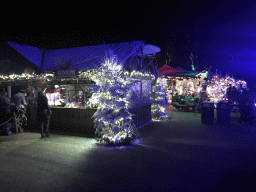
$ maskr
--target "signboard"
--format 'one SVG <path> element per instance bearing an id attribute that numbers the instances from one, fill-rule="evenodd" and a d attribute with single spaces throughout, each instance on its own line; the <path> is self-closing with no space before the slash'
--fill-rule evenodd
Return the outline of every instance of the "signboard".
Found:
<path id="1" fill-rule="evenodd" d="M 57 70 L 56 73 L 56 77 L 59 78 L 76 78 L 78 75 L 78 70 L 76 69 L 70 69 L 68 70 Z"/>

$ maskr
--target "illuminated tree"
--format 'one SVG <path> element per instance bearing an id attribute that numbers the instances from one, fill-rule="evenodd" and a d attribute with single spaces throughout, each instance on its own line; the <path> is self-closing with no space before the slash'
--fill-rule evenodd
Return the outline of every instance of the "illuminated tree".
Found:
<path id="1" fill-rule="evenodd" d="M 156 81 L 154 88 L 153 86 L 154 98 L 153 96 L 154 101 L 151 107 L 151 111 L 152 119 L 155 120 L 166 120 L 168 117 L 168 115 L 166 111 L 167 103 L 167 98 L 166 100 L 167 92 L 167 80 L 162 77 L 159 77 Z"/>
<path id="2" fill-rule="evenodd" d="M 112 144 L 129 143 L 135 138 L 139 135 L 137 130 L 134 124 L 132 118 L 132 114 L 128 110 L 130 103 L 126 98 L 130 93 L 130 89 L 133 82 L 131 78 L 129 77 L 128 72 L 123 72 L 123 68 L 122 65 L 118 65 L 116 61 L 112 58 L 105 61 L 97 71 L 96 69 L 95 78 L 95 82 L 98 87 L 98 91 L 94 93 L 89 101 L 90 102 L 97 105 L 97 110 L 93 116 L 95 124 L 96 130 L 96 134 L 101 137 L 100 141 L 103 142 Z"/>
<path id="3" fill-rule="evenodd" d="M 195 69 L 195 64 L 198 64 L 200 57 L 201 52 L 203 44 L 202 43 L 201 35 L 199 30 L 195 30 L 189 33 L 186 33 L 187 41 L 184 45 L 185 45 L 186 54 L 190 56 L 189 57 L 190 61 L 186 61 L 191 64 L 191 68 L 193 71 L 197 69 Z"/>
<path id="4" fill-rule="evenodd" d="M 191 53 L 190 58 L 192 63 L 191 64 L 192 70 L 194 71 L 195 70 L 194 65 L 194 57 L 193 53 Z"/>

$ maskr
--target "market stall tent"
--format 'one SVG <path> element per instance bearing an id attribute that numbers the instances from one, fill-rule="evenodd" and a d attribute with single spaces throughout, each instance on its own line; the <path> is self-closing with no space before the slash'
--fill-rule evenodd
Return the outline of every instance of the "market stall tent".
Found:
<path id="1" fill-rule="evenodd" d="M 204 78 L 208 75 L 207 74 L 203 72 L 189 71 L 185 69 L 181 68 L 175 68 L 166 64 L 161 68 L 159 69 L 159 73 L 165 76 L 169 81 L 170 86 L 172 86 L 174 92 L 176 85 L 176 87 L 182 85 L 185 87 L 186 87 L 191 84 L 193 84 L 193 86 L 196 86 L 196 84 L 200 84 L 201 86 L 204 82 Z M 181 94 L 182 94 L 182 91 L 180 90 L 176 90 Z"/>
<path id="2" fill-rule="evenodd" d="M 105 59 L 109 57 L 111 54 L 115 56 L 119 64 L 123 65 L 123 68 L 130 71 L 139 71 L 145 74 L 152 74 L 156 77 L 160 76 L 159 75 L 158 71 L 153 61 L 155 58 L 155 53 L 161 50 L 155 46 L 151 45 L 145 45 L 144 41 L 134 41 L 130 42 L 126 42 L 107 44 L 70 48 L 50 50 L 46 50 L 31 46 L 27 45 L 23 45 L 18 43 L 12 42 L 7 42 L 7 43 L 26 58 L 37 65 L 41 70 L 41 72 L 52 72 L 59 69 L 57 63 L 56 65 L 56 60 L 64 62 L 69 58 L 72 63 L 69 69 L 77 69 L 78 71 L 96 69 L 103 63 Z M 148 91 L 150 87 L 146 81 L 141 82 L 142 85 L 138 85 L 135 89 L 140 88 L 140 93 L 137 89 L 137 94 L 140 98 L 134 99 L 138 101 L 137 103 L 133 103 L 135 106 L 148 104 L 148 100 L 142 97 L 144 93 Z M 145 46 L 148 49 L 145 53 Z M 147 93 L 147 97 L 150 98 L 150 97 Z"/>
<path id="3" fill-rule="evenodd" d="M 194 96 L 198 96 L 202 90 L 202 86 L 205 82 L 204 78 L 207 77 L 207 73 L 204 72 L 190 71 L 179 67 L 175 68 L 166 64 L 161 68 L 159 69 L 159 73 L 163 75 L 164 75 L 167 80 L 169 88 L 168 89 L 167 96 L 169 105 L 170 104 L 172 104 L 172 97 L 174 93 L 178 92 L 179 95 L 186 95 L 190 93 Z"/>
<path id="4" fill-rule="evenodd" d="M 12 47 L 30 61 L 40 68 L 41 72 L 52 72 L 59 69 L 56 60 L 64 62 L 69 58 L 71 62 L 70 69 L 76 69 L 79 71 L 84 71 L 98 68 L 104 61 L 107 58 L 111 55 L 117 59 L 118 63 L 123 65 L 124 68 L 130 71 L 140 71 L 144 74 L 152 74 L 157 77 L 158 75 L 158 71 L 152 61 L 155 59 L 155 53 L 151 54 L 150 50 L 146 55 L 143 51 L 145 45 L 144 41 L 134 41 L 132 42 L 125 42 L 90 46 L 78 47 L 62 49 L 46 50 L 31 46 L 12 42 L 6 42 Z M 140 127 L 147 123 L 151 120 L 151 102 L 150 98 L 152 93 L 152 85 L 150 80 L 145 80 L 145 79 L 133 86 L 133 93 L 134 101 L 131 106 L 130 110 L 135 116 L 133 117 L 136 127 Z M 81 114 L 91 115 L 91 111 L 87 114 L 84 109 L 62 109 L 54 108 L 53 113 L 52 122 L 54 126 L 59 126 L 62 121 L 60 120 L 71 119 L 65 116 L 65 119 L 55 115 L 60 114 L 64 114 L 59 110 L 74 110 L 68 114 L 74 115 L 78 110 L 80 115 Z M 79 122 L 77 124 L 73 123 L 72 130 L 75 126 L 78 130 L 81 126 L 81 124 L 90 124 L 90 125 L 86 132 L 90 132 L 91 124 L 93 123 Z M 81 116 L 80 120 L 87 119 L 91 118 L 84 118 Z M 61 125 L 65 126 L 65 122 Z M 154 51 L 157 52 L 161 49 Z M 80 111 L 83 110 L 83 113 Z"/>

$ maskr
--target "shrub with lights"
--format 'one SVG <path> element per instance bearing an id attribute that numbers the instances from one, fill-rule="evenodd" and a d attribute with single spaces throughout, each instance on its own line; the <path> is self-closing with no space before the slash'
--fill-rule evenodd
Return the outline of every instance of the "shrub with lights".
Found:
<path id="1" fill-rule="evenodd" d="M 117 62 L 113 59 L 107 59 L 95 73 L 94 78 L 95 82 L 98 87 L 98 91 L 93 94 L 89 101 L 90 102 L 97 105 L 97 110 L 93 116 L 95 124 L 96 129 L 95 133 L 99 136 L 98 141 L 109 144 L 120 144 L 129 143 L 136 138 L 139 134 L 134 124 L 132 118 L 132 114 L 128 110 L 130 102 L 127 97 L 130 93 L 131 87 L 134 82 L 130 76 L 128 72 L 124 72 L 122 65 L 117 64 Z"/>
<path id="2" fill-rule="evenodd" d="M 207 87 L 206 92 L 207 90 L 208 97 L 211 102 L 213 102 L 217 103 L 221 101 L 226 101 L 228 100 L 227 95 L 227 90 L 230 84 L 238 90 L 240 87 L 243 88 L 247 88 L 247 83 L 244 81 L 240 80 L 236 80 L 228 76 L 221 77 L 218 75 L 214 75 L 211 80 L 211 82 Z"/>
<path id="3" fill-rule="evenodd" d="M 154 95 L 153 98 L 154 101 L 151 107 L 151 111 L 152 119 L 155 120 L 167 120 L 168 118 L 168 114 L 166 110 L 167 105 L 167 101 L 166 96 L 167 90 L 168 84 L 167 86 L 167 81 L 165 78 L 161 77 L 157 78 L 156 82 L 153 88 Z"/>

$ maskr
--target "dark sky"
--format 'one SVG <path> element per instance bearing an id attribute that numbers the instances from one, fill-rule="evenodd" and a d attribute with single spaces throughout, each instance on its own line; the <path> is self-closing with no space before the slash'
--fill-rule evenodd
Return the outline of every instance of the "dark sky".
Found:
<path id="1" fill-rule="evenodd" d="M 189 61 L 189 53 L 195 49 L 194 45 L 201 45 L 197 47 L 198 58 L 195 62 L 195 66 L 201 69 L 207 68 L 211 65 L 214 71 L 218 69 L 224 74 L 228 72 L 236 78 L 243 78 L 249 82 L 255 81 L 256 65 L 255 66 L 256 48 L 255 40 L 256 26 L 256 5 L 255 1 L 194 1 L 179 1 L 147 1 L 139 3 L 135 1 L 120 2 L 120 5 L 117 4 L 111 5 L 106 1 L 106 5 L 96 6 L 99 2 L 95 2 L 95 6 L 90 6 L 84 7 L 80 5 L 72 6 L 62 12 L 51 15 L 45 10 L 40 17 L 34 17 L 38 20 L 34 23 L 32 19 L 34 16 L 32 12 L 25 20 L 20 14 L 21 19 L 13 20 L 12 27 L 17 26 L 15 30 L 7 28 L 1 37 L 1 41 L 8 40 L 31 45 L 47 49 L 53 49 L 109 43 L 138 40 L 145 40 L 147 44 L 153 44 L 162 48 L 161 55 L 159 62 L 160 66 L 164 64 L 169 40 L 176 41 L 174 59 L 170 64 L 175 67 L 179 66 L 187 69 L 191 69 Z"/>

